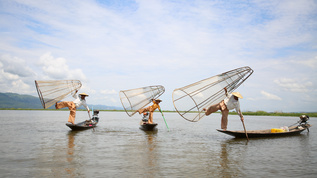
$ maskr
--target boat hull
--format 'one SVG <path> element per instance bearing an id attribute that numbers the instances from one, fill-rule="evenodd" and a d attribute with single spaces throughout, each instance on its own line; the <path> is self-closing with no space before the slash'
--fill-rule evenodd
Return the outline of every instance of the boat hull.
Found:
<path id="1" fill-rule="evenodd" d="M 146 131 L 152 131 L 158 129 L 155 127 L 159 124 L 155 123 L 151 124 L 145 122 L 141 122 L 140 125 L 140 129 Z"/>
<path id="2" fill-rule="evenodd" d="M 249 138 L 253 138 L 270 137 L 274 137 L 291 136 L 298 135 L 302 132 L 307 129 L 307 130 L 312 126 L 308 124 L 303 127 L 293 126 L 295 127 L 290 127 L 288 132 L 283 132 L 271 133 L 271 129 L 263 130 L 251 130 L 247 131 L 247 134 Z M 246 135 L 244 131 L 235 131 L 225 130 L 227 131 L 217 129 L 217 131 L 233 136 L 237 138 L 246 138 Z"/>
<path id="3" fill-rule="evenodd" d="M 90 129 L 96 127 L 97 123 L 93 123 L 89 122 L 91 123 L 84 121 L 82 122 L 81 122 L 77 124 L 66 123 L 66 127 L 67 125 L 71 130 L 76 131 L 78 131 Z"/>

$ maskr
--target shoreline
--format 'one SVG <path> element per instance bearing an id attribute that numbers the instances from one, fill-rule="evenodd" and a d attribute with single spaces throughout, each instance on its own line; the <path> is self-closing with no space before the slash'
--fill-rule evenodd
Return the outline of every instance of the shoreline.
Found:
<path id="1" fill-rule="evenodd" d="M 317 112 L 275 112 L 257 111 L 245 111 L 247 112 L 242 112 L 243 115 L 248 116 L 284 116 L 295 117 L 299 117 L 304 114 L 309 116 L 310 117 L 317 117 Z M 68 111 L 68 109 L 58 109 L 60 110 L 52 109 L 34 109 L 16 108 L 0 108 L 0 110 L 22 110 L 43 111 Z M 111 112 L 125 112 L 125 110 L 100 110 L 98 111 Z M 177 111 L 174 111 L 164 110 L 161 112 L 172 113 L 177 113 Z M 229 112 L 229 115 L 237 115 L 237 113 L 235 112 Z M 85 111 L 87 110 L 81 109 L 77 110 L 80 111 Z M 154 112 L 158 112 L 160 111 L 156 111 Z M 217 112 L 215 113 L 219 113 L 221 112 Z"/>

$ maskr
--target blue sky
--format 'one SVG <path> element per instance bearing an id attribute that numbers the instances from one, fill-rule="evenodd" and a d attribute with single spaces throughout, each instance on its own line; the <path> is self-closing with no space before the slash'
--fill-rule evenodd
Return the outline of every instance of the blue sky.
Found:
<path id="1" fill-rule="evenodd" d="M 211 0 L 183 1 L 153 0 L 97 1 L 93 0 L 71 1 L 48 0 L 44 1 L 12 0 L 0 0 L 0 92 L 12 92 L 37 96 L 34 80 L 80 79 L 84 85 L 80 91 L 91 94 L 87 100 L 88 104 L 99 104 L 121 106 L 118 91 L 152 85 L 163 85 L 166 90 L 162 97 L 162 110 L 173 110 L 172 97 L 173 90 L 195 82 L 239 67 L 250 66 L 254 71 L 251 77 L 237 89 L 245 98 L 240 101 L 242 111 L 252 111 L 317 112 L 317 88 L 317 2 L 308 0 L 254 1 L 216 1 Z"/>

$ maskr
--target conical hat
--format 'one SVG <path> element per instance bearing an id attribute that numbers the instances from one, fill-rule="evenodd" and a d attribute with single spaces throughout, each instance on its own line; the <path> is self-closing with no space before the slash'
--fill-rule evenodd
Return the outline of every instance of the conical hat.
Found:
<path id="1" fill-rule="evenodd" d="M 87 96 L 88 98 L 89 95 L 85 93 L 80 93 L 79 95 L 83 96 Z"/>
<path id="2" fill-rule="evenodd" d="M 155 102 L 162 102 L 162 100 L 158 99 L 156 99 Z"/>
<path id="3" fill-rule="evenodd" d="M 238 92 L 232 92 L 232 96 L 233 95 L 237 97 L 242 99 L 244 97 Z"/>

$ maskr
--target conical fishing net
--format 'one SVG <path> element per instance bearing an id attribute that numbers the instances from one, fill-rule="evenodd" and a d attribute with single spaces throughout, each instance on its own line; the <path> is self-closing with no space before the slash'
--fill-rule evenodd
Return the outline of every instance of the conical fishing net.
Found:
<path id="1" fill-rule="evenodd" d="M 57 80 L 39 81 L 35 80 L 35 83 L 39 97 L 44 108 L 45 109 L 46 109 L 53 105 L 57 102 L 68 96 L 68 95 L 74 91 L 79 89 L 82 85 L 80 81 L 78 80 Z"/>
<path id="2" fill-rule="evenodd" d="M 160 96 L 165 92 L 165 88 L 160 85 L 156 85 L 158 86 L 151 86 L 133 89 L 120 91 L 119 95 L 120 95 L 121 102 L 126 112 L 130 117 L 134 115 L 138 109 L 144 108 L 147 105 L 152 102 L 151 99 L 156 99 Z"/>
<path id="3" fill-rule="evenodd" d="M 228 93 L 230 93 L 240 86 L 254 71 L 249 67 L 242 67 L 208 78 L 200 81 L 174 90 L 173 93 L 173 103 L 176 110 L 183 118 L 189 121 L 194 122 L 198 121 L 205 116 L 203 109 L 220 102 L 226 97 L 224 89 L 226 86 Z"/>

